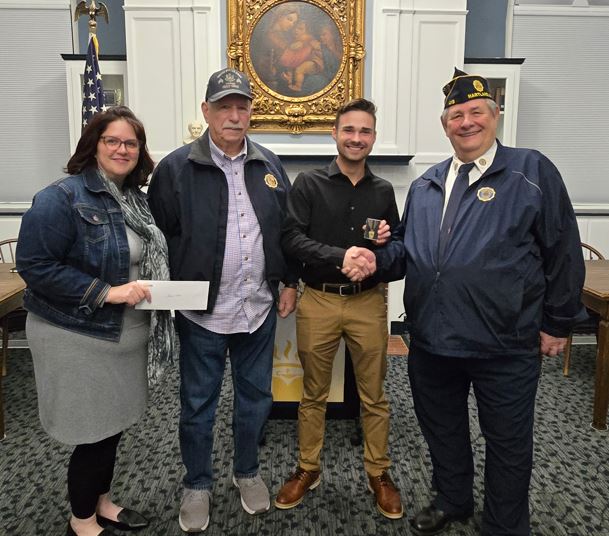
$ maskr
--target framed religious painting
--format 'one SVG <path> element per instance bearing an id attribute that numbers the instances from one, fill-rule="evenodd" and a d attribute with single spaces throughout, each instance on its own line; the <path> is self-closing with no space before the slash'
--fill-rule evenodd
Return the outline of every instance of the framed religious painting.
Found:
<path id="1" fill-rule="evenodd" d="M 364 26 L 364 0 L 228 0 L 228 50 L 229 65 L 246 73 L 251 81 L 254 95 L 253 112 L 250 128 L 255 131 L 300 133 L 327 131 L 332 127 L 336 110 L 347 101 L 362 96 L 363 62 L 365 54 L 363 30 Z"/>

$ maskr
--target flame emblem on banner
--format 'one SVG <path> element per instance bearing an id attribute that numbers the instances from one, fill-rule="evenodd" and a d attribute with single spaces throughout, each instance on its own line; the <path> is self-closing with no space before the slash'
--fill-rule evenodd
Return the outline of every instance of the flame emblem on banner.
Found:
<path id="1" fill-rule="evenodd" d="M 274 347 L 273 365 L 273 380 L 278 380 L 288 386 L 292 384 L 296 380 L 302 378 L 304 374 L 296 352 L 292 350 L 295 346 L 289 338 L 285 343 L 281 353 L 276 343 Z"/>

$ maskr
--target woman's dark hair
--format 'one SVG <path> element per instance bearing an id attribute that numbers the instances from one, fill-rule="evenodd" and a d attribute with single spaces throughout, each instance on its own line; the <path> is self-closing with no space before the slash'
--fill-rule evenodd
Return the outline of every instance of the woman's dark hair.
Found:
<path id="1" fill-rule="evenodd" d="M 128 107 L 122 106 L 108 108 L 107 111 L 95 114 L 83 132 L 74 153 L 68 162 L 65 171 L 73 175 L 82 173 L 85 168 L 92 167 L 97 167 L 96 157 L 98 142 L 110 123 L 119 120 L 124 120 L 133 127 L 136 137 L 140 143 L 139 157 L 135 169 L 125 178 L 124 187 L 137 187 L 146 185 L 148 178 L 154 167 L 154 163 L 149 154 L 146 145 L 146 136 L 143 124 L 136 117 Z"/>

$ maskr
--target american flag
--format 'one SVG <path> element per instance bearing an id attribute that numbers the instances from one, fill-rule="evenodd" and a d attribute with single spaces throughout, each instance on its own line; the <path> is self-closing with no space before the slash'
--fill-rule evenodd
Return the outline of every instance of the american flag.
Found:
<path id="1" fill-rule="evenodd" d="M 89 42 L 84 75 L 83 92 L 82 119 L 82 130 L 86 127 L 92 116 L 101 111 L 106 111 L 107 108 L 104 103 L 104 98 L 101 74 L 99 70 L 98 57 L 98 44 L 96 36 L 92 35 Z"/>

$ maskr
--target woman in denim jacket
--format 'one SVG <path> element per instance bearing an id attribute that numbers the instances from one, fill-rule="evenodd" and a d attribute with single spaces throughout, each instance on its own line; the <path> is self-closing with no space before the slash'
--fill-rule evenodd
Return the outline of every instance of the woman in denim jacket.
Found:
<path id="1" fill-rule="evenodd" d="M 61 442 L 75 446 L 68 466 L 68 490 L 72 514 L 67 530 L 67 535 L 92 536 L 113 534 L 106 524 L 128 529 L 147 526 L 147 519 L 137 512 L 117 505 L 109 498 L 118 444 L 123 430 L 137 421 L 145 410 L 148 394 L 148 379 L 156 380 L 164 363 L 172 358 L 173 332 L 168 312 L 149 312 L 133 308 L 143 300 L 150 300 L 150 288 L 136 280 L 169 279 L 166 244 L 162 234 L 155 225 L 140 187 L 144 185 L 154 165 L 146 148 L 144 127 L 128 108 L 117 107 L 95 115 L 84 131 L 74 154 L 67 164 L 68 175 L 35 194 L 31 209 L 23 216 L 17 250 L 17 269 L 27 284 L 23 303 L 29 312 L 26 329 L 34 364 L 41 423 L 47 433 Z"/>

